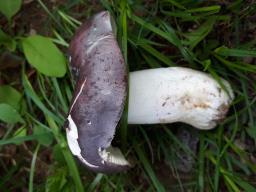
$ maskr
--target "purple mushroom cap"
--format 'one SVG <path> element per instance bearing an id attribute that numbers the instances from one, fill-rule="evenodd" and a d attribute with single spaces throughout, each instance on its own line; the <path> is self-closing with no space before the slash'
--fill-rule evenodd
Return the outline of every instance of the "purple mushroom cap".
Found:
<path id="1" fill-rule="evenodd" d="M 117 125 L 121 117 L 124 107 L 127 91 L 127 73 L 125 63 L 120 49 L 116 40 L 113 23 L 109 12 L 104 11 L 97 14 L 79 28 L 71 41 L 69 49 L 70 61 L 70 66 L 75 82 L 75 89 L 68 114 L 67 125 L 67 135 L 71 129 L 77 129 L 77 140 L 80 150 L 80 156 L 77 157 L 90 169 L 96 172 L 116 172 L 124 170 L 128 168 L 129 164 L 119 162 L 113 159 L 111 152 L 113 150 L 108 150 L 114 137 Z M 69 145 L 72 152 L 71 146 Z"/>

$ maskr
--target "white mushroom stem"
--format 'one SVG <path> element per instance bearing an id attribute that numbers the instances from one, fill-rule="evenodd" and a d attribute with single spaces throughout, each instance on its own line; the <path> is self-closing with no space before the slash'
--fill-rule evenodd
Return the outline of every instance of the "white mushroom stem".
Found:
<path id="1" fill-rule="evenodd" d="M 229 83 L 222 79 L 222 82 L 226 88 L 227 92 L 223 90 L 217 81 L 207 74 L 191 69 L 180 67 L 172 67 L 170 68 L 161 68 L 138 71 L 130 73 L 129 91 L 128 124 L 155 124 L 164 123 L 183 122 L 200 129 L 210 129 L 216 126 L 225 116 L 233 99 L 234 95 Z"/>

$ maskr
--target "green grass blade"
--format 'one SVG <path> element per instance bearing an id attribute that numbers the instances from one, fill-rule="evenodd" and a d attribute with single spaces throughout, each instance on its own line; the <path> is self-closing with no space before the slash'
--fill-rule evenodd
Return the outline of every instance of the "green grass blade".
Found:
<path id="1" fill-rule="evenodd" d="M 29 98 L 31 98 L 34 102 L 44 113 L 49 115 L 50 116 L 59 123 L 60 123 L 64 122 L 57 116 L 48 109 L 47 108 L 44 104 L 39 98 L 35 91 L 34 90 L 27 77 L 25 73 L 23 71 L 22 76 L 22 80 L 23 86 L 25 90 L 25 92 Z"/>
<path id="2" fill-rule="evenodd" d="M 99 184 L 102 179 L 104 175 L 100 173 L 98 174 L 97 174 L 93 181 L 90 185 L 87 190 L 87 192 L 94 192 L 96 187 L 98 186 L 96 185 L 100 185 Z"/>
<path id="3" fill-rule="evenodd" d="M 165 32 L 157 27 L 137 16 L 132 14 L 130 17 L 132 20 L 139 24 L 143 27 L 155 33 L 168 41 L 172 44 L 178 47 L 182 46 L 181 45 L 181 43 L 177 37 L 174 31 L 172 29 L 172 33 L 169 33 L 169 34 Z"/>
<path id="4" fill-rule="evenodd" d="M 220 11 L 221 7 L 222 6 L 216 5 L 213 6 L 203 7 L 191 9 L 186 10 L 185 12 L 193 13 L 202 12 L 213 12 L 218 13 Z"/>
<path id="5" fill-rule="evenodd" d="M 256 188 L 248 183 L 248 182 L 243 181 L 242 179 L 234 178 L 235 181 L 244 191 L 249 192 L 256 192 Z"/>
<path id="6" fill-rule="evenodd" d="M 199 161 L 198 163 L 199 167 L 198 171 L 199 171 L 198 179 L 199 191 L 202 192 L 204 191 L 204 182 L 205 184 L 204 177 L 204 165 L 205 167 L 204 163 L 205 153 L 204 155 L 205 148 L 204 133 L 201 132 L 200 134 L 200 138 L 199 155 Z"/>
<path id="7" fill-rule="evenodd" d="M 31 165 L 29 179 L 29 192 L 33 192 L 34 191 L 33 186 L 33 182 L 35 170 L 35 167 L 37 155 L 40 147 L 40 144 L 38 144 L 33 155 Z"/>
<path id="8" fill-rule="evenodd" d="M 65 100 L 65 99 L 62 94 L 61 90 L 59 86 L 59 83 L 56 78 L 52 78 L 53 85 L 54 89 L 55 90 L 60 102 L 62 107 L 63 107 L 63 110 L 66 114 L 68 111 L 68 106 L 66 101 Z"/>
<path id="9" fill-rule="evenodd" d="M 219 55 L 224 56 L 241 57 L 256 57 L 256 50 L 251 50 L 235 49 L 229 48 L 225 46 L 221 46 L 214 50 L 214 52 L 218 54 Z"/>
<path id="10" fill-rule="evenodd" d="M 173 5 L 174 6 L 175 6 L 180 9 L 186 10 L 186 7 L 185 7 L 181 4 L 174 0 L 163 0 L 162 3 L 169 3 Z"/>
<path id="11" fill-rule="evenodd" d="M 195 154 L 194 154 L 188 146 L 183 144 L 182 142 L 181 144 L 181 140 L 180 142 L 175 135 L 164 125 L 161 126 L 165 129 L 164 130 L 170 138 L 170 139 L 176 143 L 183 151 L 189 154 L 194 158 L 196 158 Z"/>
<path id="12" fill-rule="evenodd" d="M 226 65 L 229 69 L 233 71 L 238 70 L 249 72 L 256 73 L 256 66 L 245 63 L 237 63 L 229 61 L 221 57 L 216 54 L 213 55 L 221 62 Z"/>
<path id="13" fill-rule="evenodd" d="M 189 48 L 192 49 L 197 46 L 197 44 L 203 40 L 212 30 L 214 23 L 215 25 L 216 19 L 215 17 L 211 17 L 197 29 L 189 33 L 182 34 L 188 39 L 188 40 L 187 44 L 191 47 Z"/>
<path id="14" fill-rule="evenodd" d="M 128 5 L 126 0 L 121 0 L 120 3 L 120 13 L 118 25 L 120 30 L 118 34 L 119 34 L 119 38 L 121 42 L 121 45 L 122 51 L 126 65 L 127 69 L 128 72 L 129 70 L 128 60 L 127 53 L 128 33 L 127 32 L 127 7 Z M 128 110 L 129 94 L 126 95 L 128 95 L 126 101 L 123 114 L 120 122 L 121 126 L 120 125 L 121 131 L 120 129 L 121 135 L 122 144 L 122 148 L 124 151 L 127 145 L 127 136 L 128 132 L 127 128 L 128 124 Z M 129 88 L 127 88 L 127 92 L 129 93 Z"/>
<path id="15" fill-rule="evenodd" d="M 22 142 L 36 140 L 41 137 L 45 137 L 49 134 L 37 134 L 33 135 L 30 135 L 21 137 L 17 137 L 8 139 L 0 140 L 0 146 L 9 144 L 22 143 Z"/>
<path id="16" fill-rule="evenodd" d="M 48 116 L 46 116 L 46 118 L 50 128 L 52 129 L 55 137 L 58 143 L 61 147 L 63 156 L 69 169 L 70 176 L 72 177 L 76 187 L 76 191 L 79 192 L 83 192 L 84 190 L 83 186 L 79 173 L 78 169 L 71 153 L 68 148 L 66 141 L 59 131 L 59 127 L 56 125 L 55 120 Z"/>
<path id="17" fill-rule="evenodd" d="M 139 159 L 142 163 L 144 167 L 144 168 L 152 182 L 154 186 L 158 192 L 164 192 L 165 190 L 163 186 L 159 181 L 147 159 L 142 149 L 137 145 L 139 144 L 135 144 L 134 147 L 135 150 L 139 158 Z"/>
<path id="18" fill-rule="evenodd" d="M 168 66 L 175 66 L 177 65 L 166 56 L 160 52 L 156 50 L 156 49 L 151 46 L 147 44 L 141 44 L 143 43 L 139 44 L 139 46 L 143 48 L 146 51 L 152 55 L 156 58 L 163 62 L 164 63 Z"/>

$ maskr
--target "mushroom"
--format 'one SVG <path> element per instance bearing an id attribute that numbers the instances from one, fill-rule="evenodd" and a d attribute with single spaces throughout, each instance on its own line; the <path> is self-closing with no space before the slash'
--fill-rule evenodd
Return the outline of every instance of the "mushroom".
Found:
<path id="1" fill-rule="evenodd" d="M 97 14 L 79 28 L 72 40 L 69 49 L 71 70 L 75 81 L 75 89 L 65 125 L 68 145 L 71 151 L 86 167 L 96 172 L 102 172 L 106 173 L 122 171 L 128 169 L 130 165 L 119 149 L 111 146 L 117 125 L 121 117 L 123 111 L 127 93 L 127 73 L 125 63 L 119 47 L 115 37 L 115 28 L 113 20 L 108 12 L 104 11 Z M 233 94 L 229 84 L 223 80 L 225 86 L 227 91 L 224 91 L 215 80 L 208 75 L 191 69 L 178 67 L 163 68 L 144 70 L 130 73 L 129 92 L 128 124 L 150 124 L 161 123 L 184 122 L 201 129 L 209 129 L 214 127 L 225 115 L 233 98 Z"/>

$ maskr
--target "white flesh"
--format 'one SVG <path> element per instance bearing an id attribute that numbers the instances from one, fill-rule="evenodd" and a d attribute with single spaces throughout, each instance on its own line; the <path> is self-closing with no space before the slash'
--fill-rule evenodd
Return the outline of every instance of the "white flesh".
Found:
<path id="1" fill-rule="evenodd" d="M 66 129 L 66 133 L 68 145 L 72 154 L 78 157 L 78 159 L 88 166 L 91 167 L 97 168 L 99 166 L 96 166 L 90 163 L 83 157 L 82 157 L 81 153 L 81 149 L 78 142 L 78 132 L 77 127 L 72 118 L 70 114 L 67 119 L 68 119 L 69 123 L 69 127 L 67 128 Z"/>
<path id="2" fill-rule="evenodd" d="M 229 93 L 229 95 L 223 90 L 216 80 L 205 73 L 182 67 L 172 67 L 168 68 L 161 68 L 145 70 L 130 73 L 129 92 L 128 124 L 155 124 L 164 123 L 183 122 L 200 129 L 210 129 L 216 126 L 219 121 L 224 118 L 231 102 L 234 96 L 231 88 L 228 82 L 224 80 L 221 80 Z"/>
<path id="3" fill-rule="evenodd" d="M 100 155 L 102 159 L 102 163 L 104 164 L 105 162 L 112 163 L 117 165 L 128 166 L 130 165 L 128 161 L 125 158 L 119 148 L 113 147 L 112 146 L 108 147 L 109 148 L 103 150 L 99 150 L 99 155 Z"/>
<path id="4" fill-rule="evenodd" d="M 77 127 L 72 118 L 70 114 L 68 117 L 69 126 L 70 127 L 66 128 L 66 133 L 68 145 L 73 155 L 77 156 L 78 159 L 85 164 L 90 167 L 97 168 L 98 166 L 92 164 L 87 161 L 81 154 L 81 149 L 78 142 L 78 132 Z M 129 163 L 125 158 L 119 149 L 111 146 L 106 149 L 101 150 L 101 149 L 98 150 L 100 155 L 102 159 L 102 162 L 100 163 L 104 164 L 105 162 L 112 163 L 118 165 L 129 165 Z"/>

